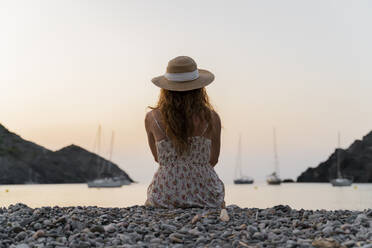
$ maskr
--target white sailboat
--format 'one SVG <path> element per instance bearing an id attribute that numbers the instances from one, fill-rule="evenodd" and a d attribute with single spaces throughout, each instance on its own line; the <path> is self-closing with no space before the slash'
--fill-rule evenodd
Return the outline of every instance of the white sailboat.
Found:
<path id="1" fill-rule="evenodd" d="M 352 180 L 348 178 L 342 176 L 340 165 L 340 132 L 338 132 L 338 149 L 336 149 L 336 153 L 337 173 L 337 178 L 329 180 L 333 186 L 351 186 L 352 182 Z"/>
<path id="2" fill-rule="evenodd" d="M 96 188 L 107 187 L 111 188 L 114 187 L 120 187 L 123 185 L 128 184 L 127 182 L 123 182 L 120 178 L 116 177 L 104 177 L 106 178 L 101 178 L 90 181 L 87 183 L 88 187 L 98 187 Z M 101 126 L 99 126 L 98 129 L 95 143 L 94 147 L 94 151 L 97 148 L 98 155 L 100 150 L 101 134 Z M 113 149 L 114 139 L 114 132 L 112 132 L 110 147 L 109 157 L 109 161 L 111 161 Z M 102 166 L 104 171 L 107 167 L 104 163 Z"/>
<path id="3" fill-rule="evenodd" d="M 279 163 L 277 151 L 277 147 L 276 132 L 275 127 L 273 130 L 273 141 L 274 159 L 274 172 L 267 177 L 267 183 L 271 185 L 280 185 L 282 181 L 279 176 Z"/>
<path id="4" fill-rule="evenodd" d="M 103 178 L 101 179 L 96 179 L 87 183 L 89 188 L 101 188 L 106 187 L 104 188 L 121 187 L 122 185 L 122 183 L 120 181 L 116 180 L 113 178 Z"/>
<path id="5" fill-rule="evenodd" d="M 234 184 L 252 184 L 254 181 L 254 179 L 250 177 L 243 175 L 241 165 L 242 161 L 241 156 L 242 156 L 241 151 L 241 134 L 239 137 L 238 149 L 237 160 L 235 171 L 235 175 Z"/>

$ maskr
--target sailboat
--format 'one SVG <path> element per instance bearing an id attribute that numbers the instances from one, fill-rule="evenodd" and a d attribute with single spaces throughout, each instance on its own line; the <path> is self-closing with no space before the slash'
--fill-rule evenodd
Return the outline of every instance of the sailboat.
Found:
<path id="1" fill-rule="evenodd" d="M 274 172 L 267 177 L 267 183 L 271 185 L 280 185 L 282 181 L 279 176 L 279 163 L 277 151 L 277 150 L 276 131 L 274 127 L 273 132 L 273 141 L 274 159 Z"/>
<path id="2" fill-rule="evenodd" d="M 101 178 L 93 180 L 88 182 L 88 187 L 98 187 L 96 188 L 107 187 L 111 188 L 114 187 L 120 187 L 127 183 L 123 183 L 120 179 L 121 178 L 111 177 L 104 177 L 106 178 Z M 98 129 L 95 143 L 94 147 L 94 151 L 97 147 L 97 153 L 98 155 L 100 151 L 101 131 L 101 126 L 99 126 Z M 111 161 L 113 148 L 114 140 L 114 132 L 112 132 L 110 147 L 109 160 L 110 161 Z M 103 170 L 108 167 L 107 164 L 102 164 Z M 101 173 L 102 175 L 102 170 Z"/>
<path id="3" fill-rule="evenodd" d="M 245 177 L 242 173 L 241 162 L 242 161 L 241 156 L 241 134 L 239 137 L 238 150 L 237 161 L 235 171 L 235 175 L 234 184 L 252 184 L 254 181 L 254 179 L 250 177 L 246 176 Z"/>
<path id="4" fill-rule="evenodd" d="M 337 170 L 337 178 L 330 180 L 331 184 L 334 186 L 351 186 L 352 182 L 352 180 L 348 178 L 343 177 L 341 172 L 340 163 L 340 131 L 338 134 L 338 149 L 336 149 L 336 153 L 337 157 L 336 156 Z"/>

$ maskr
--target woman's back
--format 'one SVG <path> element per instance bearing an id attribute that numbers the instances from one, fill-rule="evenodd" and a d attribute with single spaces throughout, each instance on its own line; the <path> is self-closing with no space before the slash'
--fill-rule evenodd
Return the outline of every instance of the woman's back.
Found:
<path id="1" fill-rule="evenodd" d="M 210 156 L 211 140 L 202 136 L 194 136 L 189 138 L 190 140 L 190 151 L 182 155 L 178 155 L 170 140 L 166 139 L 159 141 L 156 143 L 158 154 L 158 159 L 159 165 L 163 165 L 165 166 L 168 164 L 182 163 L 183 162 L 191 165 L 198 166 L 202 166 L 209 165 Z"/>
<path id="2" fill-rule="evenodd" d="M 208 140 L 204 146 L 209 142 L 208 147 L 199 147 L 203 152 L 204 156 L 209 156 L 209 161 L 211 166 L 215 166 L 217 164 L 220 151 L 220 144 L 221 122 L 219 117 L 216 112 L 212 111 L 210 124 L 200 118 L 201 117 L 195 116 L 192 118 L 194 127 L 192 132 L 189 136 L 189 139 L 193 137 L 200 137 Z M 159 142 L 167 139 L 169 143 L 172 140 L 166 135 L 165 126 L 162 120 L 162 115 L 159 109 L 154 109 L 146 115 L 145 124 L 148 135 L 150 148 L 154 155 L 156 161 L 158 162 L 158 154 L 157 147 Z M 204 154 L 204 150 L 209 152 L 208 154 Z M 176 152 L 173 145 L 172 150 Z M 196 150 L 192 153 L 195 154 Z M 200 141 L 198 145 L 200 146 Z"/>
<path id="3" fill-rule="evenodd" d="M 224 202 L 224 187 L 210 163 L 211 155 L 212 139 L 206 135 L 213 135 L 212 128 L 208 124 L 204 124 L 203 128 L 195 128 L 195 135 L 188 138 L 190 144 L 188 152 L 181 154 L 177 152 L 171 141 L 166 135 L 162 124 L 156 117 L 156 113 L 152 112 L 148 115 L 153 118 L 154 123 L 153 128 L 157 129 L 156 133 L 157 139 L 155 143 L 156 147 L 157 159 L 159 166 L 148 189 L 148 197 L 147 204 L 155 206 L 168 208 L 179 207 L 208 207 L 219 208 L 223 206 Z"/>
<path id="4" fill-rule="evenodd" d="M 155 123 L 155 128 L 159 131 L 157 136 L 158 136 L 156 143 L 157 152 L 158 156 L 158 161 L 160 165 L 165 165 L 171 162 L 175 163 L 179 160 L 183 161 L 187 160 L 191 163 L 203 165 L 208 165 L 210 160 L 211 142 L 211 138 L 207 137 L 208 123 L 202 122 L 197 117 L 193 118 L 196 128 L 192 131 L 194 131 L 192 136 L 188 137 L 189 143 L 190 143 L 189 150 L 182 155 L 178 154 L 170 139 L 167 136 L 162 126 L 155 115 L 159 116 L 159 113 L 155 114 L 156 110 L 153 110 L 151 113 Z M 211 135 L 211 132 L 208 133 Z"/>

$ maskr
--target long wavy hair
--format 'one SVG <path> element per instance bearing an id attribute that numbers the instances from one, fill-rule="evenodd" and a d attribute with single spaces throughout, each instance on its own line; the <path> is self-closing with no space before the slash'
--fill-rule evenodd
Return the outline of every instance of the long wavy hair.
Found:
<path id="1" fill-rule="evenodd" d="M 213 128 L 212 121 L 212 114 L 213 108 L 210 102 L 205 88 L 198 89 L 187 91 L 173 91 L 161 89 L 158 102 L 155 107 L 149 107 L 152 109 L 160 109 L 162 120 L 165 126 L 165 130 L 166 134 L 171 141 L 178 154 L 181 155 L 189 152 L 190 147 L 189 138 L 192 134 L 194 132 L 193 117 L 197 117 L 202 121 L 208 123 L 208 127 Z"/>

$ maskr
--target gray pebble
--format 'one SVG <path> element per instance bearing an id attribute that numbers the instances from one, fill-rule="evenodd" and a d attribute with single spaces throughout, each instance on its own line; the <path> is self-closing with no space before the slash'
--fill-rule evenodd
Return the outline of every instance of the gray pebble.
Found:
<path id="1" fill-rule="evenodd" d="M 37 222 L 37 224 L 36 222 L 33 226 L 35 230 L 37 230 L 42 229 L 42 225 L 41 224 Z"/>
<path id="2" fill-rule="evenodd" d="M 27 244 L 21 243 L 23 244 L 19 244 L 14 247 L 18 248 L 29 248 L 31 247 Z"/>
<path id="3" fill-rule="evenodd" d="M 170 232 L 175 232 L 177 229 L 178 228 L 172 225 L 166 224 L 162 224 L 161 227 L 165 230 L 172 231 Z"/>
<path id="4" fill-rule="evenodd" d="M 249 225 L 247 228 L 248 231 L 252 234 L 256 233 L 257 231 L 258 233 L 258 230 L 255 226 Z"/>
<path id="5" fill-rule="evenodd" d="M 327 236 L 331 236 L 329 235 L 333 234 L 334 230 L 332 227 L 333 226 L 326 226 L 326 227 L 322 229 L 322 233 L 326 235 Z"/>
<path id="6" fill-rule="evenodd" d="M 48 226 L 52 224 L 52 222 L 48 219 L 47 219 L 43 221 L 43 225 Z"/>
<path id="7" fill-rule="evenodd" d="M 112 233 L 116 231 L 116 226 L 114 224 L 111 224 L 104 226 L 104 230 L 107 232 Z"/>
<path id="8" fill-rule="evenodd" d="M 99 225 L 94 225 L 94 226 L 90 228 L 91 233 L 92 232 L 105 233 L 105 230 L 103 226 Z"/>
<path id="9" fill-rule="evenodd" d="M 27 233 L 23 231 L 21 232 L 19 232 L 15 237 L 15 238 L 17 241 L 21 241 L 25 239 L 27 237 Z"/>
<path id="10" fill-rule="evenodd" d="M 173 247 L 171 248 L 182 248 L 185 246 L 182 244 L 176 244 L 171 246 Z"/>
<path id="11" fill-rule="evenodd" d="M 252 238 L 254 239 L 263 240 L 264 239 L 264 235 L 260 234 L 262 233 L 257 232 L 253 234 Z"/>
<path id="12" fill-rule="evenodd" d="M 295 229 L 295 231 L 294 229 L 292 233 L 295 235 L 299 235 L 302 234 L 302 231 L 297 229 Z"/>
<path id="13" fill-rule="evenodd" d="M 163 241 L 159 238 L 154 238 L 150 240 L 150 243 L 160 243 Z"/>

